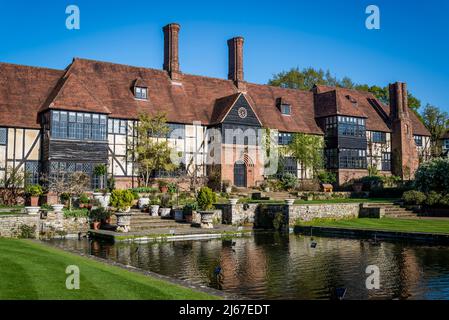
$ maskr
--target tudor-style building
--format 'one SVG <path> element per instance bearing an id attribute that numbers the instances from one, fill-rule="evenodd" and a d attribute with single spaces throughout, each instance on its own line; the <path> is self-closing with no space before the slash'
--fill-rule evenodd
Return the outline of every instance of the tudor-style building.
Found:
<path id="1" fill-rule="evenodd" d="M 40 174 L 61 171 L 83 171 L 92 176 L 92 188 L 98 187 L 98 181 L 91 175 L 96 164 L 107 164 L 109 172 L 115 177 L 117 187 L 130 187 L 138 184 L 135 167 L 128 150 L 136 138 L 133 130 L 141 113 L 165 113 L 172 131 L 167 138 L 172 146 L 181 156 L 180 171 L 170 174 L 159 171 L 156 176 L 176 175 L 183 170 L 190 174 L 208 175 L 211 169 L 217 169 L 221 178 L 241 187 L 256 186 L 269 174 L 263 149 L 263 133 L 267 127 L 279 145 L 287 145 L 295 132 L 322 136 L 325 140 L 326 167 L 337 173 L 339 183 L 367 175 L 367 166 L 374 166 L 385 175 L 393 174 L 405 177 L 412 176 L 420 161 L 427 158 L 430 134 L 408 106 L 406 84 L 400 83 L 390 84 L 390 105 L 385 105 L 369 93 L 317 85 L 310 92 L 250 83 L 244 80 L 243 55 L 244 38 L 238 37 L 229 40 L 229 68 L 228 79 L 219 79 L 181 73 L 178 46 L 179 24 L 171 24 L 164 27 L 164 57 L 163 70 L 158 70 L 76 58 L 64 71 L 0 63 L 0 179 L 13 167 L 18 167 L 28 172 L 28 183 L 38 183 Z M 311 178 L 309 170 L 299 167 L 295 160 L 286 158 L 282 169 L 301 177 Z"/>

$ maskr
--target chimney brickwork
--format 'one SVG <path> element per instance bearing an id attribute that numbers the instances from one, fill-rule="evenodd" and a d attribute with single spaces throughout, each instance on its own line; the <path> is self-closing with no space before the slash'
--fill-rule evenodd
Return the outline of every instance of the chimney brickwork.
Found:
<path id="1" fill-rule="evenodd" d="M 180 72 L 179 59 L 179 37 L 180 25 L 175 23 L 166 25 L 163 29 L 164 35 L 164 59 L 163 70 L 167 71 L 172 80 L 177 81 L 181 80 L 182 73 Z"/>
<path id="2" fill-rule="evenodd" d="M 243 56 L 243 51 L 244 37 L 235 37 L 229 40 L 228 39 L 229 57 L 229 66 L 228 79 L 233 81 L 237 88 L 241 91 L 246 91 L 246 85 L 244 79 Z"/>
<path id="3" fill-rule="evenodd" d="M 399 176 L 404 179 L 412 179 L 419 165 L 419 158 L 417 149 L 414 140 L 412 123 L 410 117 L 410 111 L 408 105 L 408 101 L 407 88 L 405 83 L 398 82 L 389 85 L 390 107 L 390 117 L 392 133 L 391 136 L 392 160 L 392 170 L 393 174 Z"/>

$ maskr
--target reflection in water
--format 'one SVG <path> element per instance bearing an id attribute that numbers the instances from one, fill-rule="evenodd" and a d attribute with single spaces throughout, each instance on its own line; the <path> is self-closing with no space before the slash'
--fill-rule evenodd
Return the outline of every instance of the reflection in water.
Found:
<path id="1" fill-rule="evenodd" d="M 441 247 L 387 243 L 373 244 L 368 241 L 313 237 L 317 247 L 312 249 L 310 237 L 272 233 L 265 233 L 245 238 L 222 239 L 138 244 L 109 244 L 96 241 L 60 240 L 53 240 L 52 244 L 64 248 L 68 248 L 177 278 L 189 280 L 197 284 L 205 285 L 231 293 L 255 299 L 330 299 L 336 288 L 347 288 L 345 299 L 449 299 L 449 247 Z M 367 275 L 365 271 L 368 265 L 377 265 L 380 270 L 380 290 L 367 290 L 365 286 Z"/>

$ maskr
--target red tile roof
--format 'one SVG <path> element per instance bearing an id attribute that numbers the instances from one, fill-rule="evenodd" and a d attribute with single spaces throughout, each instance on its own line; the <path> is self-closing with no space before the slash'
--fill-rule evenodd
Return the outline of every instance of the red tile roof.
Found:
<path id="1" fill-rule="evenodd" d="M 11 127 L 36 128 L 37 129 L 41 127 L 38 121 L 38 112 L 51 94 L 58 82 L 64 74 L 64 71 L 57 70 L 16 65 L 4 63 L 0 63 L 0 126 Z"/>
<path id="2" fill-rule="evenodd" d="M 198 121 L 205 125 L 218 123 L 240 93 L 233 82 L 228 80 L 184 74 L 180 82 L 172 82 L 166 71 L 75 58 L 71 65 L 64 71 L 27 67 L 0 63 L 0 125 L 36 128 L 40 127 L 37 120 L 38 112 L 49 108 L 107 113 L 114 118 L 137 119 L 140 113 L 146 112 L 152 114 L 159 112 L 165 112 L 169 122 L 180 123 L 191 123 Z M 282 131 L 324 134 L 314 118 L 334 114 L 362 117 L 367 117 L 367 130 L 390 131 L 388 121 L 389 108 L 379 102 L 372 94 L 353 90 L 320 86 L 316 87 L 316 96 L 313 92 L 255 84 L 246 83 L 246 97 L 264 126 Z M 148 100 L 135 99 L 133 89 L 136 84 L 148 87 Z M 411 112 L 415 134 L 428 135 L 428 132 L 416 116 Z M 291 104 L 291 115 L 282 115 L 276 103 L 279 98 Z"/>
<path id="3" fill-rule="evenodd" d="M 366 124 L 367 130 L 376 131 L 391 132 L 390 126 L 389 115 L 390 110 L 389 106 L 382 103 L 372 94 L 368 92 L 342 88 L 338 88 L 326 86 L 318 85 L 316 89 L 318 93 L 316 97 L 316 117 L 331 115 L 333 111 L 336 114 L 359 117 L 366 117 Z M 410 112 L 410 117 L 412 122 L 414 135 L 430 136 L 429 132 L 414 112 Z M 357 102 L 357 106 L 352 105 L 347 96 L 351 97 Z M 337 100 L 337 107 L 335 107 L 335 100 Z"/>

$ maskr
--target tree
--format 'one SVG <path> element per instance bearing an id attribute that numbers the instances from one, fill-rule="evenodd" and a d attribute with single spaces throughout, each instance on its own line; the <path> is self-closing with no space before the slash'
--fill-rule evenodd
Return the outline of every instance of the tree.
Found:
<path id="1" fill-rule="evenodd" d="M 73 209 L 72 208 L 72 197 L 81 195 L 85 191 L 89 188 L 90 184 L 90 177 L 85 173 L 81 171 L 71 172 L 59 171 L 52 174 L 47 178 L 42 178 L 48 182 L 48 186 L 49 190 L 56 193 L 59 199 L 62 194 L 66 194 L 69 195 L 69 210 Z"/>
<path id="2" fill-rule="evenodd" d="M 171 161 L 170 157 L 171 153 L 171 149 L 166 138 L 170 130 L 167 125 L 165 115 L 161 114 L 156 114 L 155 116 L 151 116 L 148 114 L 141 114 L 139 117 L 139 121 L 135 129 L 136 130 L 137 138 L 134 147 L 132 143 L 131 144 L 130 154 L 134 155 L 138 173 L 145 187 L 149 187 L 150 181 L 153 173 L 158 170 L 173 171 L 176 167 Z"/>
<path id="3" fill-rule="evenodd" d="M 23 188 L 26 178 L 25 173 L 17 167 L 11 166 L 7 168 L 4 178 L 0 180 L 0 204 L 9 205 L 7 206 L 16 205 L 19 203 L 19 198 L 23 196 Z"/>
<path id="4" fill-rule="evenodd" d="M 449 115 L 445 112 L 441 111 L 438 107 L 427 104 L 423 111 L 422 115 L 424 124 L 429 131 L 431 135 L 431 152 L 432 156 L 439 156 L 441 153 L 441 147 L 439 144 L 439 140 L 442 136 L 447 130 L 449 126 Z"/>
<path id="5" fill-rule="evenodd" d="M 323 166 L 323 152 L 324 142 L 322 137 L 314 135 L 309 135 L 301 133 L 295 133 L 291 143 L 285 147 L 285 154 L 293 157 L 300 163 L 302 175 L 301 178 L 304 179 L 305 177 L 305 171 L 308 169 L 312 169 L 315 175 Z"/>

